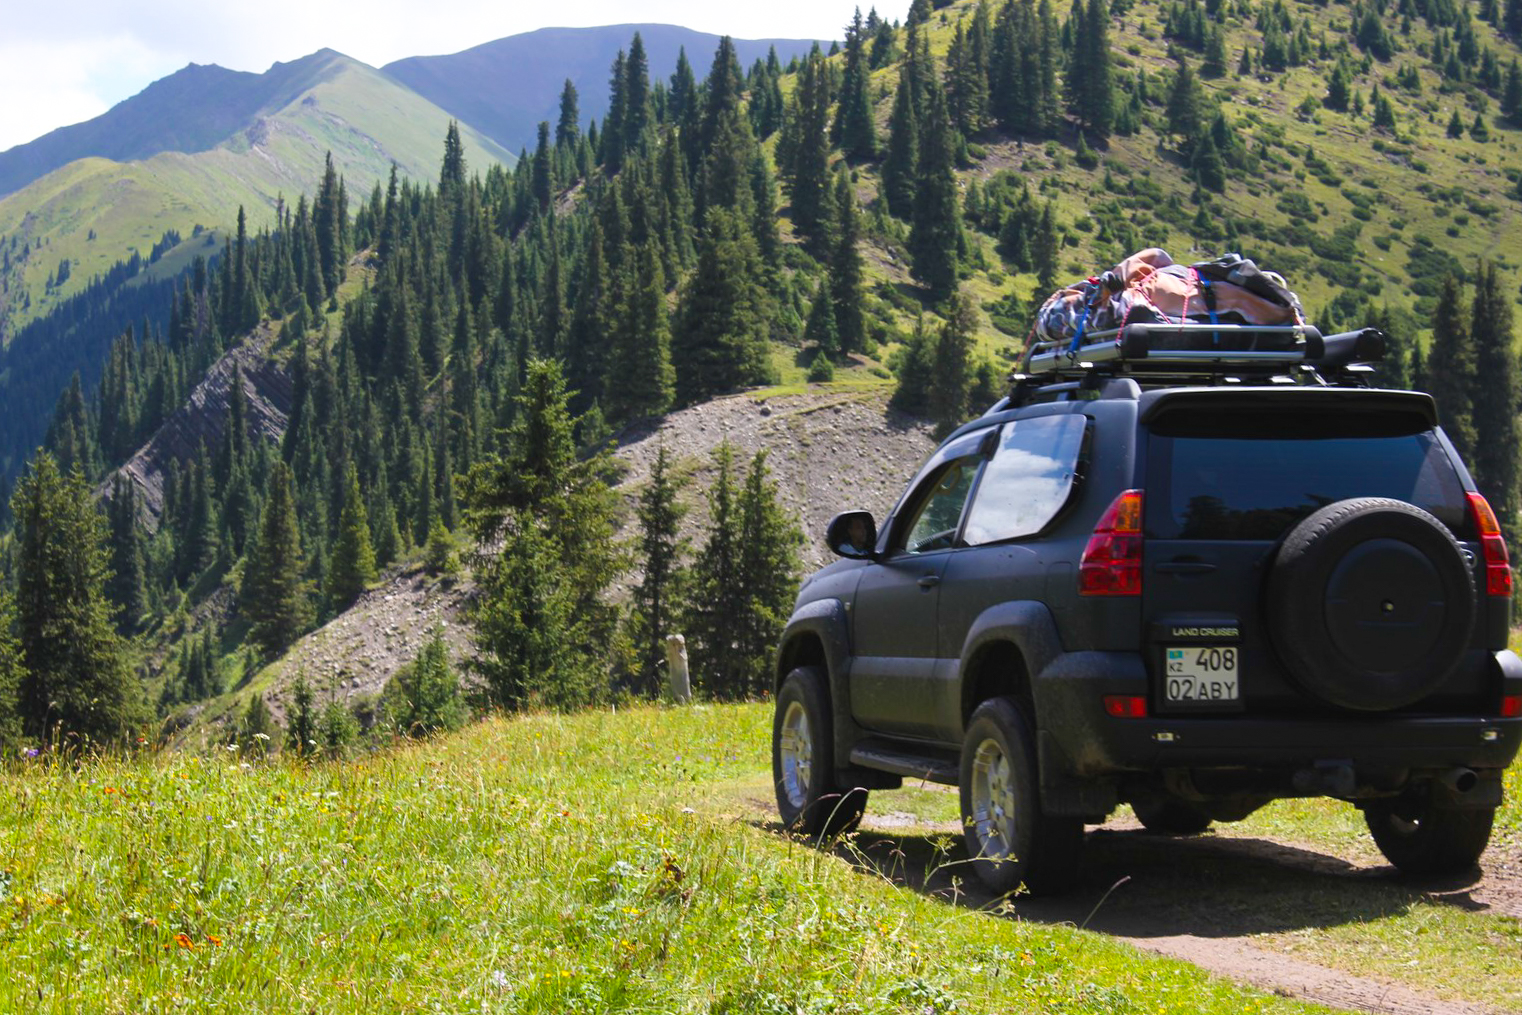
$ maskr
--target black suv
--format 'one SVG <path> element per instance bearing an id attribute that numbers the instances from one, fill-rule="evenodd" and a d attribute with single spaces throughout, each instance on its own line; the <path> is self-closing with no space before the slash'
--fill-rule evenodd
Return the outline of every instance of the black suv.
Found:
<path id="1" fill-rule="evenodd" d="M 959 786 L 967 850 L 981 878 L 994 890 L 1062 891 L 1074 878 L 1083 830 L 1126 801 L 1148 829 L 1183 835 L 1242 818 L 1277 797 L 1331 796 L 1358 805 L 1382 853 L 1403 872 L 1438 873 L 1471 868 L 1486 848 L 1505 770 L 1522 742 L 1522 661 L 1507 648 L 1512 576 L 1498 522 L 1439 426 L 1430 395 L 1365 386 L 1384 339 L 1375 330 L 1324 338 L 1310 327 L 1246 329 L 1134 325 L 1079 349 L 1033 349 L 1008 398 L 949 436 L 923 466 L 880 528 L 866 511 L 836 516 L 826 539 L 841 559 L 805 580 L 778 652 L 773 759 L 782 822 L 814 837 L 854 828 L 872 788 L 896 788 L 904 776 Z"/>

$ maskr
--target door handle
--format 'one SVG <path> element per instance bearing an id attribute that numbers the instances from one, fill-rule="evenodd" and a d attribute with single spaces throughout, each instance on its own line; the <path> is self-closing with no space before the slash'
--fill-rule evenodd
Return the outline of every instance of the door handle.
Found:
<path id="1" fill-rule="evenodd" d="M 941 582 L 941 577 L 935 573 L 922 576 L 917 583 L 924 589 L 928 590 L 938 586 Z"/>
<path id="2" fill-rule="evenodd" d="M 1212 572 L 1217 569 L 1217 565 L 1213 563 L 1204 561 L 1169 561 L 1159 563 L 1154 566 L 1155 572 L 1162 573 L 1188 575 L 1203 574 Z"/>

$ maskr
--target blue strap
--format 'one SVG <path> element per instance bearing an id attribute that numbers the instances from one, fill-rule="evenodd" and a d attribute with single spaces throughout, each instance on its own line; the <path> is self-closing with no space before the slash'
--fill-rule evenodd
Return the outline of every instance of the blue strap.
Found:
<path id="1" fill-rule="evenodd" d="M 1218 316 L 1215 307 L 1215 300 L 1211 298 L 1210 290 L 1212 282 L 1196 269 L 1194 273 L 1199 284 L 1205 292 L 1204 296 L 1211 324 L 1215 325 L 1219 323 Z"/>
<path id="2" fill-rule="evenodd" d="M 1085 303 L 1084 307 L 1079 319 L 1074 337 L 1067 352 L 1071 356 L 1076 355 L 1081 345 L 1092 304 Z"/>

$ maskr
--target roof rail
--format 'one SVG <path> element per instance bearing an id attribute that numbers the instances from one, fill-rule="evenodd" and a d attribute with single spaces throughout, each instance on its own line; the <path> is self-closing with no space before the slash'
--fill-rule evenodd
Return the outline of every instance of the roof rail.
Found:
<path id="1" fill-rule="evenodd" d="M 1371 362 L 1382 360 L 1387 346 L 1386 335 L 1372 327 L 1325 337 L 1310 325 L 1266 326 L 1222 324 L 1176 324 L 1136 323 L 1083 336 L 1082 344 L 1059 341 L 1036 341 L 1028 348 L 1021 371 L 1010 374 L 1012 405 L 1024 404 L 1044 392 L 1052 395 L 1084 388 L 1097 391 L 1104 378 L 1129 377 L 1148 387 L 1255 382 L 1366 386 Z"/>

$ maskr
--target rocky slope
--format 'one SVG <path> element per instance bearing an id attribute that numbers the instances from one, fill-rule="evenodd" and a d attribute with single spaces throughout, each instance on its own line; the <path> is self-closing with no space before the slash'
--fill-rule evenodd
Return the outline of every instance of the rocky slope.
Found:
<path id="1" fill-rule="evenodd" d="M 718 399 L 630 428 L 618 437 L 614 453 L 624 470 L 618 488 L 626 498 L 626 533 L 632 533 L 633 508 L 659 448 L 665 445 L 679 475 L 690 477 L 681 498 L 689 507 L 683 533 L 693 546 L 700 544 L 707 517 L 704 493 L 712 479 L 714 450 L 726 439 L 733 447 L 739 468 L 764 449 L 783 505 L 798 519 L 807 539 L 801 551 L 805 572 L 824 564 L 830 555 L 821 538 L 828 519 L 839 510 L 864 508 L 883 518 L 914 471 L 934 447 L 928 425 L 887 408 L 888 388 L 821 387 L 790 395 L 748 393 Z M 344 614 L 298 641 L 284 657 L 242 688 L 210 703 L 192 732 L 242 711 L 250 692 L 261 690 L 275 715 L 282 720 L 291 684 L 303 674 L 324 701 L 330 695 L 347 701 L 378 694 L 396 671 L 414 659 L 435 625 L 441 623 L 453 660 L 462 664 L 472 650 L 463 612 L 476 588 L 468 576 L 440 581 L 414 571 L 392 572 Z"/>

